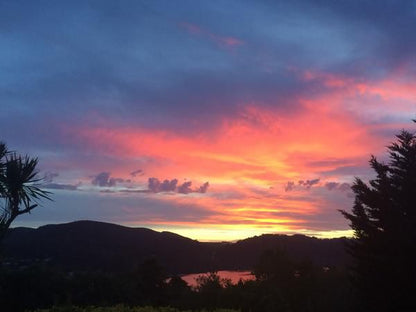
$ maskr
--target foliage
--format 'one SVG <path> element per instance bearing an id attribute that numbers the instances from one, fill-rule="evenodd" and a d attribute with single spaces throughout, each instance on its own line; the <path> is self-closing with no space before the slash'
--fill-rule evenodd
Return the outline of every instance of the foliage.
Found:
<path id="1" fill-rule="evenodd" d="M 197 288 L 196 286 L 197 291 L 202 292 L 216 290 L 231 286 L 231 281 L 230 279 L 222 278 L 215 272 L 211 272 L 207 275 L 202 275 L 198 276 L 196 280 L 197 284 Z"/>
<path id="2" fill-rule="evenodd" d="M 377 177 L 366 183 L 358 177 L 352 188 L 355 194 L 355 202 L 351 213 L 342 210 L 343 215 L 349 220 L 356 239 L 349 247 L 355 261 L 353 275 L 358 297 L 360 298 L 359 307 L 364 311 L 407 311 L 416 310 L 416 305 L 412 291 L 416 282 L 416 183 L 416 138 L 414 134 L 403 130 L 397 137 L 397 141 L 388 146 L 389 160 L 387 164 L 379 161 L 373 156 L 370 161 L 371 168 L 375 171 Z"/>
<path id="3" fill-rule="evenodd" d="M 280 249 L 266 250 L 260 258 L 253 272 L 257 278 L 256 282 L 251 285 L 251 302 L 245 304 L 252 307 L 252 311 L 266 312 L 281 311 L 350 311 L 349 306 L 350 297 L 349 290 L 349 285 L 344 268 L 328 267 L 318 267 L 312 262 L 306 259 L 299 261 L 295 261 L 288 256 L 286 252 Z M 250 298 L 247 294 L 246 298 Z"/>
<path id="4" fill-rule="evenodd" d="M 266 250 L 261 256 L 258 263 L 255 268 L 253 272 L 257 279 L 261 281 L 275 281 L 284 284 L 288 283 L 294 276 L 295 272 L 295 266 L 293 262 L 289 258 L 286 253 L 279 249 L 273 250 Z"/>
<path id="5" fill-rule="evenodd" d="M 0 240 L 2 239 L 12 222 L 21 214 L 28 213 L 38 205 L 37 202 L 41 199 L 49 199 L 49 192 L 44 191 L 39 188 L 38 184 L 42 179 L 38 178 L 38 173 L 36 169 L 38 163 L 38 159 L 27 156 L 22 156 L 8 150 L 5 144 L 0 141 L 0 197 L 2 200 L 0 208 Z"/>
<path id="6" fill-rule="evenodd" d="M 207 275 L 202 275 L 198 276 L 196 280 L 197 284 L 196 289 L 196 295 L 198 303 L 202 305 L 203 307 L 211 309 L 219 307 L 226 302 L 225 293 L 224 291 L 232 286 L 231 280 L 222 278 L 215 272 L 211 272 Z"/>
<path id="7" fill-rule="evenodd" d="M 0 267 L 0 300 L 2 311 L 32 311 L 36 309 L 45 309 L 58 312 L 75 311 L 111 311 L 109 307 L 123 311 L 136 311 L 132 307 L 155 306 L 169 306 L 174 311 L 200 311 L 205 309 L 211 311 L 291 312 L 314 311 L 320 312 L 339 311 L 350 311 L 348 304 L 350 300 L 348 289 L 348 281 L 344 269 L 332 267 L 327 271 L 307 261 L 297 262 L 288 259 L 293 270 L 288 273 L 285 283 L 269 274 L 270 278 L 251 281 L 241 281 L 235 285 L 213 273 L 200 280 L 197 289 L 192 289 L 178 276 L 165 279 L 160 283 L 161 269 L 154 258 L 137 266 L 136 270 L 129 273 L 81 272 L 70 272 L 45 264 L 30 267 L 10 268 Z M 281 252 L 268 252 L 263 258 L 270 254 L 277 264 L 282 263 L 274 257 L 280 257 Z M 269 269 L 260 267 L 266 262 L 259 261 L 258 269 L 264 272 Z M 146 286 L 144 281 L 152 282 Z M 276 268 L 268 267 L 273 272 Z M 145 267 L 150 269 L 145 272 Z"/>

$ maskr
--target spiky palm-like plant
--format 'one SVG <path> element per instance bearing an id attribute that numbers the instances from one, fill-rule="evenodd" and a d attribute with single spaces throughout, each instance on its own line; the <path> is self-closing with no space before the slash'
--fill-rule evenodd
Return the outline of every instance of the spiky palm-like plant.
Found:
<path id="1" fill-rule="evenodd" d="M 0 211 L 0 240 L 4 237 L 5 233 L 17 216 L 29 212 L 38 206 L 39 199 L 50 199 L 49 195 L 50 193 L 39 188 L 39 183 L 42 179 L 38 177 L 38 173 L 36 169 L 38 163 L 38 159 L 27 156 L 22 156 L 13 152 L 9 152 L 5 144 L 0 142 L 0 196 L 1 200 Z"/>

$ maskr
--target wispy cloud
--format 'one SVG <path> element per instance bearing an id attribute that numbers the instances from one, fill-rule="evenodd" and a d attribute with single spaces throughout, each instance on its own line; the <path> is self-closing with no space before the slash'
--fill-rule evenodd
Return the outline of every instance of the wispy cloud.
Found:
<path id="1" fill-rule="evenodd" d="M 135 170 L 131 172 L 130 173 L 131 176 L 134 177 L 138 176 L 142 176 L 144 173 L 142 169 L 139 169 Z"/>
<path id="2" fill-rule="evenodd" d="M 197 36 L 201 36 L 202 38 L 206 38 L 217 44 L 219 46 L 225 48 L 234 48 L 243 45 L 244 41 L 240 39 L 234 37 L 228 36 L 222 36 L 213 33 L 197 25 L 190 23 L 186 22 L 182 22 L 178 24 L 180 28 L 186 30 L 189 34 Z"/>

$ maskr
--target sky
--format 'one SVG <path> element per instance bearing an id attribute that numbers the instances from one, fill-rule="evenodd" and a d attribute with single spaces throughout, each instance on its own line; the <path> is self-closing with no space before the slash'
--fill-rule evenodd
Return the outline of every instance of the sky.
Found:
<path id="1" fill-rule="evenodd" d="M 31 213 L 19 217 L 13 225 L 30 227 L 81 220 L 95 220 L 177 233 L 198 240 L 235 240 L 265 233 L 301 234 L 328 237 L 350 235 L 349 224 L 337 210 L 350 210 L 354 200 L 351 186 L 356 176 L 368 181 L 374 175 L 368 164 L 371 154 L 386 160 L 386 148 L 401 129 L 416 130 L 411 118 L 416 118 L 416 1 L 334 1 L 330 0 L 256 1 L 235 0 L 119 1 L 0 1 L 0 138 L 10 149 L 39 158 L 39 176 L 44 178 L 42 187 L 52 192 L 52 201 L 44 201 Z"/>

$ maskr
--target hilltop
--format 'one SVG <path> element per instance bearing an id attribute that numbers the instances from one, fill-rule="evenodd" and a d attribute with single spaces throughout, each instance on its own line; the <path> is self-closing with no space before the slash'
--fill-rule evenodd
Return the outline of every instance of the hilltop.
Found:
<path id="1" fill-rule="evenodd" d="M 246 239 L 231 243 L 224 243 L 200 242 L 169 232 L 159 232 L 145 228 L 133 228 L 107 223 L 92 221 L 78 221 L 70 223 L 43 226 L 36 229 L 28 228 L 17 228 L 11 229 L 3 243 L 2 250 L 5 265 L 14 266 L 23 266 L 35 263 L 46 263 L 68 271 L 93 271 L 120 272 L 133 270 L 146 259 L 155 258 L 170 273 L 192 273 L 216 270 L 251 270 L 265 250 L 278 248 L 282 249 L 295 260 L 309 260 L 320 266 L 343 266 L 348 262 L 348 257 L 345 251 L 345 238 L 321 239 L 300 235 L 275 235 L 267 234 Z"/>

